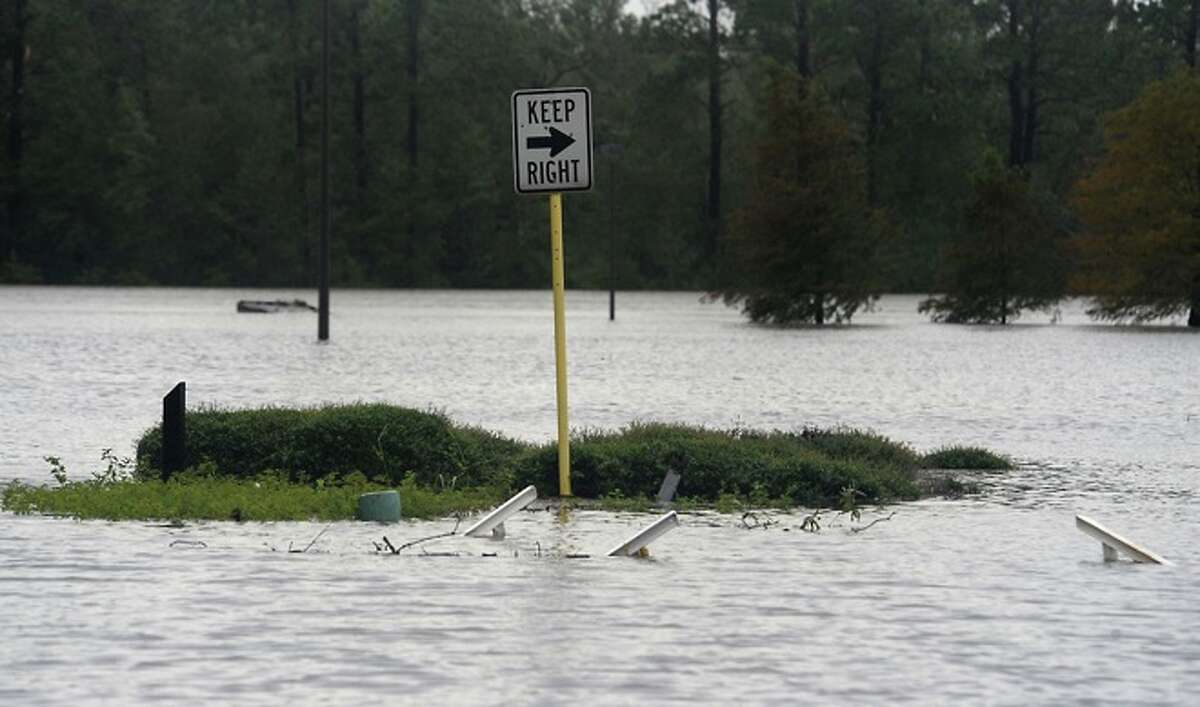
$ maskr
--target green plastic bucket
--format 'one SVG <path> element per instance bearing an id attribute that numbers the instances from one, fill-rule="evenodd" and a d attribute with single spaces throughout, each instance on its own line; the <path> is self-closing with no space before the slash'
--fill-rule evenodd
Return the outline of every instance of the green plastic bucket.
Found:
<path id="1" fill-rule="evenodd" d="M 401 502 L 398 492 L 393 490 L 362 494 L 358 497 L 357 510 L 357 518 L 362 521 L 370 521 L 390 523 L 399 521 L 401 514 Z"/>

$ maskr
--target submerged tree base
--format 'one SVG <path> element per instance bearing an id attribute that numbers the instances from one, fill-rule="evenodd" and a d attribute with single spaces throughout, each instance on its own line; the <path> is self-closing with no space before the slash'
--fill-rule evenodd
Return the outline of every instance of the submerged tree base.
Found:
<path id="1" fill-rule="evenodd" d="M 557 495 L 557 449 L 555 444 L 531 445 L 473 428 L 457 426 L 438 414 L 380 405 L 352 405 L 303 410 L 202 411 L 188 414 L 189 457 L 206 460 L 165 480 L 153 463 L 162 442 L 159 429 L 149 430 L 139 445 L 139 463 L 116 459 L 106 450 L 107 469 L 87 481 L 69 481 L 62 466 L 51 460 L 57 488 L 14 483 L 0 493 L 0 506 L 15 513 L 42 513 L 92 519 L 353 520 L 359 494 L 393 488 L 400 492 L 404 518 L 433 518 L 487 509 L 528 483 L 536 485 L 542 497 Z M 943 472 L 938 484 L 929 484 L 924 470 L 1012 468 L 1009 460 L 978 448 L 948 447 L 926 456 L 876 434 L 852 430 L 803 429 L 795 432 L 709 429 L 679 425 L 635 424 L 616 432 L 584 432 L 570 443 L 573 491 L 603 509 L 649 510 L 663 478 L 671 471 L 680 473 L 677 508 L 714 508 L 725 512 L 750 508 L 841 507 L 906 500 L 965 489 Z"/>

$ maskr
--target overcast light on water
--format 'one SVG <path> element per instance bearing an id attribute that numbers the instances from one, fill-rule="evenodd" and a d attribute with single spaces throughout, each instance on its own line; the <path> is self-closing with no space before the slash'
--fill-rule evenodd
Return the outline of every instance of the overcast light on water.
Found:
<path id="1" fill-rule="evenodd" d="M 847 327 L 770 329 L 748 326 L 737 312 L 687 293 L 618 294 L 616 322 L 607 321 L 607 292 L 569 292 L 567 302 L 572 426 L 615 428 L 639 419 L 786 430 L 807 425 L 869 428 L 924 451 L 948 443 L 978 444 L 1018 458 L 1019 472 L 978 476 L 984 493 L 961 500 L 931 500 L 867 512 L 860 524 L 828 512 L 821 533 L 800 532 L 802 513 L 776 516 L 771 528 L 747 530 L 735 515 L 691 514 L 642 561 L 599 558 L 649 517 L 580 511 L 564 523 L 547 513 L 522 513 L 503 542 L 448 539 L 394 558 L 372 552 L 382 534 L 404 541 L 451 530 L 453 520 L 378 526 L 335 523 L 305 555 L 286 553 L 289 543 L 306 544 L 325 526 L 309 523 L 188 525 L 184 529 L 0 515 L 0 704 L 129 703 L 198 704 L 484 704 L 801 703 L 1188 704 L 1200 693 L 1200 522 L 1195 511 L 1200 474 L 1200 335 L 1178 326 L 1122 327 L 1092 323 L 1074 301 L 1054 316 L 1029 316 L 1006 328 L 934 325 L 916 313 L 917 297 L 891 296 Z M 335 291 L 330 344 L 316 345 L 314 314 L 238 315 L 236 299 L 311 296 L 298 292 L 3 287 L 0 298 L 0 480 L 49 481 L 43 455 L 58 455 L 77 478 L 95 469 L 102 448 L 132 455 L 132 440 L 161 416 L 161 396 L 186 379 L 190 406 L 302 405 L 361 400 L 441 409 L 453 418 L 528 440 L 550 440 L 554 427 L 552 318 L 549 292 Z M 1093 516 L 1172 560 L 1164 567 L 1102 562 L 1099 544 L 1074 530 L 1075 513 Z"/>

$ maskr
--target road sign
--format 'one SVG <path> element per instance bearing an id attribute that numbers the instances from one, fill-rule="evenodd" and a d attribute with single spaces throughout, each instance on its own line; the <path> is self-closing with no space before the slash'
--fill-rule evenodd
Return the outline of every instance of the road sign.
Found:
<path id="1" fill-rule="evenodd" d="M 517 193 L 547 193 L 590 190 L 592 186 L 592 140 L 590 91 L 585 88 L 554 88 L 515 91 L 512 95 L 513 129 L 514 186 Z"/>

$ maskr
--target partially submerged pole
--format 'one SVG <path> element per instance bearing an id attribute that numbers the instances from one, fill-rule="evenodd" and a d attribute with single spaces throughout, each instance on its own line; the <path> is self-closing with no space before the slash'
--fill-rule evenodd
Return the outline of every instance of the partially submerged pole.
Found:
<path id="1" fill-rule="evenodd" d="M 1094 520 L 1082 515 L 1076 515 L 1076 525 L 1079 530 L 1101 543 L 1102 547 L 1102 555 L 1105 562 L 1117 561 L 1119 553 L 1125 554 L 1135 562 L 1155 564 L 1169 564 L 1164 558 L 1111 531 Z"/>
<path id="2" fill-rule="evenodd" d="M 529 485 L 471 526 L 463 534 L 470 537 L 481 537 L 490 536 L 494 539 L 503 539 L 505 535 L 504 522 L 509 518 L 537 499 L 537 491 L 535 486 Z"/>
<path id="3" fill-rule="evenodd" d="M 184 470 L 186 463 L 186 382 L 179 382 L 163 399 L 162 442 L 161 470 L 164 479 L 174 473 Z"/>
<path id="4" fill-rule="evenodd" d="M 610 556 L 642 556 L 648 554 L 648 545 L 655 540 L 680 525 L 676 511 L 670 511 L 631 537 L 623 543 L 606 554 Z"/>

